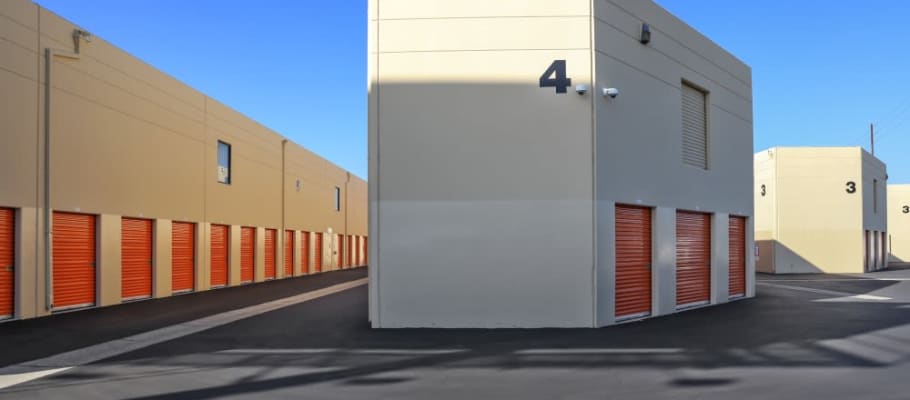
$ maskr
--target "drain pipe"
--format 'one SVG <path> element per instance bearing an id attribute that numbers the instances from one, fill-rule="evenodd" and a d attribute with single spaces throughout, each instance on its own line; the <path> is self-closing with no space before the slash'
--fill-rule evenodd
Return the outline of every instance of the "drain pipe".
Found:
<path id="1" fill-rule="evenodd" d="M 82 40 L 91 42 L 91 34 L 87 31 L 76 29 L 72 35 L 74 43 L 74 52 L 71 52 L 49 48 L 45 48 L 45 67 L 44 130 L 44 206 L 43 210 L 44 240 L 45 294 L 45 310 L 50 312 L 53 308 L 52 277 L 52 237 L 51 220 L 52 216 L 51 207 L 51 148 L 50 141 L 51 137 L 52 81 L 54 60 L 58 57 L 73 60 L 79 60 L 80 44 Z"/>

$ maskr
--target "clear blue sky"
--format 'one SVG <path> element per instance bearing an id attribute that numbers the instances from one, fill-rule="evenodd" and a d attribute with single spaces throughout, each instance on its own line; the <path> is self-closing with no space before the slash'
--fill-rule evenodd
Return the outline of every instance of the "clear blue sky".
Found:
<path id="1" fill-rule="evenodd" d="M 286 0 L 38 0 L 37 2 L 212 97 L 232 107 L 362 177 L 366 177 L 366 0 L 310 1 Z M 877 122 L 881 131 L 876 154 L 889 164 L 890 183 L 910 183 L 910 87 L 910 2 L 903 0 L 808 0 L 797 2 L 706 0 L 657 0 L 662 5 L 753 67 L 756 151 L 775 146 L 868 146 L 868 123 Z"/>

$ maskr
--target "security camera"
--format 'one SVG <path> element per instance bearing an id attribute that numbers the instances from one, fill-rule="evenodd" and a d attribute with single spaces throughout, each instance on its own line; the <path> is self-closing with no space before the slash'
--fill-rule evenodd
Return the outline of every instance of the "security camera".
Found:
<path id="1" fill-rule="evenodd" d="M 584 95 L 588 90 L 588 86 L 583 84 L 579 84 L 581 85 L 576 85 L 575 89 L 578 94 L 580 95 Z"/>
<path id="2" fill-rule="evenodd" d="M 611 98 L 616 98 L 619 94 L 620 93 L 619 89 L 615 88 L 604 88 L 603 90 L 603 94 L 604 96 L 608 96 Z"/>

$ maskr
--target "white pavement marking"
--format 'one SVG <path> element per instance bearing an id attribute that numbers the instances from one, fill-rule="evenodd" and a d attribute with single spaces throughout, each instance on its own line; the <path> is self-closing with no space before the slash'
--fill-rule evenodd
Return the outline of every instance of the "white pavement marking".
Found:
<path id="1" fill-rule="evenodd" d="M 760 283 L 783 282 L 850 282 L 873 281 L 910 281 L 910 278 L 885 278 L 865 277 L 860 278 L 836 278 L 826 279 L 822 278 L 818 279 L 758 279 L 757 282 Z"/>
<path id="2" fill-rule="evenodd" d="M 464 349 L 348 349 L 327 348 L 323 349 L 234 349 L 219 351 L 218 354 L 259 355 L 285 355 L 318 354 L 346 354 L 369 355 L 440 355 L 462 353 L 468 351 Z"/>
<path id="3" fill-rule="evenodd" d="M 164 342 L 193 334 L 240 320 L 337 293 L 367 284 L 368 279 L 364 278 L 289 297 L 222 313 L 178 324 L 75 350 L 40 359 L 0 368 L 0 390 L 5 388 L 64 371 L 74 367 L 91 363 Z"/>
<path id="4" fill-rule="evenodd" d="M 781 285 L 764 282 L 758 282 L 755 284 L 760 285 L 812 293 L 839 297 L 836 299 L 827 299 L 823 301 L 838 301 L 855 300 L 878 301 L 889 301 L 894 298 L 873 295 L 863 294 L 858 295 L 850 293 L 822 289 L 801 287 L 799 286 Z"/>
<path id="5" fill-rule="evenodd" d="M 573 355 L 596 354 L 675 354 L 683 352 L 685 349 L 675 348 L 592 348 L 588 349 L 584 348 L 567 348 L 565 349 L 540 349 L 520 350 L 515 352 L 515 354 L 522 355 Z"/>

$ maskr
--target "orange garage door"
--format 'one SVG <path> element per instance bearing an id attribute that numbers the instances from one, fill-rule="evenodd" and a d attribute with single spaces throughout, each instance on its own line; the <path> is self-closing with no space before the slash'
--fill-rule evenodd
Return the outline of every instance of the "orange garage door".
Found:
<path id="1" fill-rule="evenodd" d="M 94 305 L 96 296 L 96 227 L 95 216 L 91 215 L 55 212 L 53 218 L 53 245 L 52 267 L 53 300 L 52 309 L 57 310 L 82 307 Z"/>
<path id="2" fill-rule="evenodd" d="M 314 256 L 314 272 L 322 272 L 323 245 L 323 233 L 315 233 L 314 244 L 313 248 Z"/>
<path id="3" fill-rule="evenodd" d="M 309 274 L 310 272 L 310 233 L 305 231 L 301 233 L 301 274 Z"/>
<path id="4" fill-rule="evenodd" d="M 211 225 L 211 260 L 210 283 L 212 288 L 222 287 L 226 286 L 228 281 L 228 275 L 229 227 L 225 225 Z"/>
<path id="5" fill-rule="evenodd" d="M 264 272 L 266 280 L 275 279 L 276 275 L 276 249 L 277 231 L 274 229 L 265 229 L 264 246 Z"/>
<path id="6" fill-rule="evenodd" d="M 175 293 L 193 291 L 195 287 L 194 264 L 195 266 L 195 224 L 191 223 L 177 222 L 173 222 L 172 227 L 172 291 Z"/>
<path id="7" fill-rule="evenodd" d="M 646 316 L 651 313 L 652 287 L 651 266 L 652 260 L 651 235 L 651 212 L 649 208 L 623 206 L 616 206 L 616 251 L 616 280 L 615 287 L 616 295 L 615 314 L 617 320 Z"/>
<path id="8" fill-rule="evenodd" d="M 253 282 L 254 278 L 255 253 L 254 249 L 255 243 L 255 228 L 251 227 L 242 227 L 241 232 L 240 270 L 241 278 L 241 283 L 248 283 Z"/>
<path id="9" fill-rule="evenodd" d="M 286 230 L 284 240 L 284 276 L 289 277 L 293 276 L 294 245 L 295 232 L 291 230 Z"/>
<path id="10" fill-rule="evenodd" d="M 355 264 L 353 260 L 354 250 L 354 237 L 351 235 L 347 235 L 347 245 L 346 249 L 347 251 L 346 262 L 346 266 L 350 267 Z"/>
<path id="11" fill-rule="evenodd" d="M 711 250 L 710 245 L 711 235 L 709 214 L 678 211 L 676 231 L 677 235 L 677 276 L 676 286 L 677 307 L 681 308 L 699 305 L 709 302 L 710 298 L 710 260 Z"/>
<path id="12" fill-rule="evenodd" d="M 152 293 L 152 220 L 123 218 L 121 226 L 121 297 L 125 300 L 131 300 L 151 297 Z"/>
<path id="13" fill-rule="evenodd" d="M 13 209 L 0 208 L 0 319 L 7 319 L 14 317 L 15 263 L 14 251 L 15 245 L 15 215 Z"/>
<path id="14" fill-rule="evenodd" d="M 337 257 L 336 269 L 340 269 L 343 268 L 344 250 L 345 252 L 344 245 L 344 235 L 334 235 L 337 245 L 336 249 L 337 253 Z"/>
<path id="15" fill-rule="evenodd" d="M 368 259 L 369 253 L 368 237 L 364 237 L 364 251 L 365 249 L 364 257 L 364 261 L 363 259 L 364 265 L 367 265 L 369 261 Z"/>
<path id="16" fill-rule="evenodd" d="M 731 216 L 729 220 L 729 297 L 736 297 L 744 296 L 746 292 L 746 270 L 745 258 L 746 246 L 745 236 L 746 230 L 746 219 L 743 217 L 737 217 Z"/>
<path id="17" fill-rule="evenodd" d="M 355 236 L 355 246 L 354 265 L 357 266 L 361 266 L 362 258 L 361 259 L 362 248 L 362 244 L 361 237 L 359 236 Z"/>

